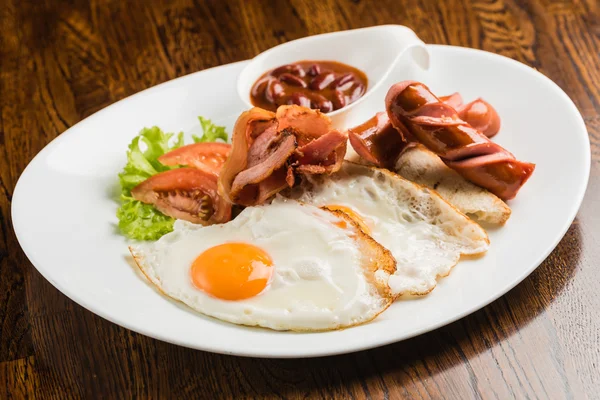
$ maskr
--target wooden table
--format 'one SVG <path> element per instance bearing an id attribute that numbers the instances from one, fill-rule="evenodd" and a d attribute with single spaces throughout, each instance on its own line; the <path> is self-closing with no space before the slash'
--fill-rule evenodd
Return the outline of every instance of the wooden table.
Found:
<path id="1" fill-rule="evenodd" d="M 4 0 L 0 9 L 0 255 L 0 398 L 29 396 L 65 398 L 65 392 L 77 397 L 186 397 L 227 398 L 255 397 L 382 398 L 598 398 L 600 394 L 600 200 L 600 4 L 597 0 L 361 1 L 328 0 L 260 1 L 98 1 Z M 11 225 L 10 206 L 14 184 L 29 161 L 52 139 L 82 119 L 120 99 L 157 84 L 199 70 L 249 58 L 277 44 L 311 34 L 389 23 L 411 26 L 425 42 L 474 47 L 505 55 L 534 67 L 551 78 L 570 95 L 585 118 L 592 144 L 593 162 L 589 189 L 577 218 L 557 248 L 533 274 L 505 296 L 472 315 L 437 331 L 378 349 L 342 356 L 301 360 L 269 360 L 216 355 L 163 343 L 124 329 L 90 313 L 58 292 L 33 268 L 18 245 Z M 40 202 L 54 193 L 40 193 Z"/>

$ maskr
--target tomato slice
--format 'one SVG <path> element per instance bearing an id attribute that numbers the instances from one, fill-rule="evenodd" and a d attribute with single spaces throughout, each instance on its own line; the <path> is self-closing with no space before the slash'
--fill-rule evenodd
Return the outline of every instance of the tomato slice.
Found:
<path id="1" fill-rule="evenodd" d="M 131 193 L 134 198 L 145 203 L 151 204 L 165 215 L 178 219 L 182 219 L 194 223 L 205 225 L 227 222 L 231 219 L 231 204 L 219 195 L 217 189 L 217 177 L 213 172 L 192 168 L 180 168 L 163 172 L 152 176 L 132 189 Z"/>
<path id="2" fill-rule="evenodd" d="M 226 143 L 210 142 L 204 143 L 196 143 L 180 147 L 165 154 L 157 159 L 164 165 L 171 166 L 180 165 L 192 167 L 211 173 L 217 176 L 226 160 L 231 149 L 231 145 Z"/>

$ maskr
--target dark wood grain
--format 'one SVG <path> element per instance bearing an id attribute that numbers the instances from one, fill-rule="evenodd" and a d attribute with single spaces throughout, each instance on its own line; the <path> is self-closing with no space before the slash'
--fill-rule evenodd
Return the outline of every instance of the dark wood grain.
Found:
<path id="1" fill-rule="evenodd" d="M 600 391 L 600 199 L 600 5 L 597 0 L 435 0 L 377 1 L 342 0 L 238 1 L 2 0 L 0 16 L 0 398 L 130 397 L 157 398 L 449 398 L 598 398 Z M 571 96 L 585 118 L 592 145 L 593 163 L 588 192 L 577 218 L 557 248 L 532 275 L 505 296 L 469 317 L 420 337 L 380 348 L 348 355 L 306 360 L 268 360 L 216 355 L 159 342 L 107 322 L 67 299 L 37 273 L 18 246 L 11 224 L 10 207 L 13 188 L 22 170 L 38 151 L 67 128 L 105 106 L 141 90 L 188 73 L 250 57 L 279 43 L 312 34 L 387 23 L 407 24 L 427 42 L 476 47 L 508 56 L 540 70 L 560 85 Z"/>

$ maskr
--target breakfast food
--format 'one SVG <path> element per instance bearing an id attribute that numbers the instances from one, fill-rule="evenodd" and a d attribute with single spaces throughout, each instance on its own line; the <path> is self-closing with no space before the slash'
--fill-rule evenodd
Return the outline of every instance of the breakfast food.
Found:
<path id="1" fill-rule="evenodd" d="M 394 167 L 398 158 L 407 145 L 407 141 L 405 140 L 397 129 L 393 127 L 386 112 L 379 112 L 373 117 L 362 124 L 348 130 L 349 141 L 352 147 L 362 159 L 376 166 L 390 169 Z"/>
<path id="2" fill-rule="evenodd" d="M 296 105 L 319 110 L 325 113 L 334 111 L 354 102 L 364 95 L 368 82 L 367 76 L 360 70 L 349 65 L 333 61 L 301 61 L 291 64 L 286 64 L 266 72 L 255 82 L 251 90 L 250 96 L 252 105 L 275 112 L 280 105 Z"/>
<path id="3" fill-rule="evenodd" d="M 318 111 L 298 106 L 280 106 L 276 114 L 256 107 L 243 113 L 236 122 L 232 137 L 232 150 L 219 175 L 219 193 L 231 203 L 247 206 L 262 204 L 284 188 L 294 186 L 296 173 L 320 174 L 333 172 L 339 168 L 345 154 L 347 142 L 347 135 L 331 128 L 330 119 Z"/>
<path id="4" fill-rule="evenodd" d="M 132 139 L 127 152 L 127 162 L 119 175 L 119 182 L 121 190 L 120 205 L 116 213 L 120 232 L 128 238 L 138 240 L 155 240 L 172 230 L 176 218 L 184 219 L 203 224 L 226 222 L 231 214 L 231 206 L 223 202 L 216 190 L 216 182 L 219 166 L 230 149 L 230 144 L 215 142 L 218 140 L 227 141 L 228 137 L 224 126 L 217 126 L 207 119 L 198 117 L 203 135 L 191 135 L 195 144 L 184 146 L 183 134 L 166 133 L 156 126 L 144 129 Z M 195 167 L 201 172 L 169 172 L 183 167 Z"/>
<path id="5" fill-rule="evenodd" d="M 345 214 L 321 209 L 290 200 L 276 199 L 271 205 L 247 208 L 230 223 L 203 227 L 178 220 L 174 231 L 155 242 L 131 246 L 130 250 L 139 268 L 162 293 L 204 314 L 237 324 L 260 326 L 278 330 L 317 331 L 343 328 L 367 322 L 385 310 L 393 300 L 387 282 L 387 277 L 395 271 L 394 261 L 389 252 L 361 231 Z"/>
<path id="6" fill-rule="evenodd" d="M 406 294 L 426 294 L 435 287 L 437 277 L 446 276 L 462 255 L 471 255 L 483 253 L 488 249 L 489 241 L 484 230 L 441 198 L 433 191 L 415 184 L 387 170 L 346 162 L 338 173 L 327 176 L 306 176 L 301 185 L 290 192 L 291 197 L 313 205 L 327 207 L 345 212 L 356 220 L 365 232 L 392 252 L 397 262 L 397 271 L 389 280 L 390 287 L 395 296 Z"/>
<path id="7" fill-rule="evenodd" d="M 180 147 L 158 157 L 158 161 L 162 164 L 168 166 L 175 166 L 179 165 L 193 167 L 211 173 L 216 176 L 218 176 L 223 165 L 231 150 L 231 145 L 226 143 L 214 142 L 207 142 L 203 143 L 195 143 Z"/>
<path id="8" fill-rule="evenodd" d="M 392 85 L 385 100 L 386 111 L 345 132 L 334 129 L 325 113 L 357 99 L 366 89 L 366 78 L 348 66 L 322 62 L 304 62 L 282 66 L 265 74 L 252 90 L 253 101 L 269 109 L 254 107 L 240 115 L 233 129 L 232 144 L 198 140 L 184 147 L 181 134 L 173 145 L 167 141 L 173 136 L 154 131 L 143 137 L 149 149 L 143 152 L 133 140 L 121 181 L 131 208 L 132 222 L 148 211 L 135 209 L 139 204 L 151 205 L 166 218 L 180 219 L 171 226 L 163 219 L 135 222 L 136 232 L 149 225 L 156 231 L 141 238 L 163 237 L 157 241 L 129 247 L 140 270 L 164 294 L 202 313 L 229 322 L 281 330 L 314 331 L 338 329 L 370 321 L 402 295 L 425 295 L 435 288 L 438 278 L 447 276 L 463 256 L 481 255 L 489 249 L 488 233 L 468 216 L 484 222 L 503 224 L 512 213 L 502 199 L 512 199 L 534 170 L 534 164 L 517 161 L 513 155 L 488 139 L 500 131 L 500 119 L 494 107 L 480 98 L 465 104 L 458 92 L 438 99 L 423 83 L 408 81 Z M 203 129 L 217 139 L 225 135 L 224 129 L 201 119 Z M 348 139 L 356 154 L 346 155 Z"/>
<path id="9" fill-rule="evenodd" d="M 391 124 L 387 112 L 380 112 L 364 123 L 349 129 L 349 138 L 354 149 L 358 149 L 364 160 L 377 166 L 387 168 L 393 168 L 401 154 L 409 142 L 415 138 L 405 137 Z M 458 92 L 447 96 L 440 97 L 441 101 L 455 109 L 460 119 L 490 138 L 494 136 L 499 132 L 501 124 L 499 115 L 491 104 L 480 98 L 464 105 L 462 97 Z"/>
<path id="10" fill-rule="evenodd" d="M 231 218 L 231 204 L 218 194 L 217 185 L 217 179 L 221 168 L 231 149 L 231 145 L 217 142 L 200 142 L 176 148 L 158 157 L 156 161 L 165 167 L 189 167 L 171 169 L 152 176 L 131 189 L 131 197 L 146 204 L 151 204 L 158 210 L 167 216 L 203 225 L 228 222 Z"/>
<path id="11" fill-rule="evenodd" d="M 495 195 L 485 189 L 475 185 L 465 179 L 455 171 L 450 168 L 435 154 L 420 144 L 414 144 L 403 151 L 392 170 L 408 180 L 425 186 L 436 191 L 439 195 L 463 213 L 481 222 L 499 225 L 504 224 L 509 218 L 511 214 L 511 208 Z"/>
<path id="12" fill-rule="evenodd" d="M 454 93 L 450 95 L 438 97 L 441 101 L 455 109 L 460 119 L 466 122 L 474 128 L 489 138 L 493 137 L 499 132 L 501 124 L 500 118 L 494 107 L 486 101 L 481 98 L 479 98 L 464 105 L 462 97 L 459 93 Z"/>
<path id="13" fill-rule="evenodd" d="M 519 161 L 509 152 L 489 139 L 466 122 L 460 119 L 456 110 L 436 97 L 424 84 L 412 80 L 394 84 L 389 90 L 385 101 L 390 123 L 404 135 L 414 138 L 442 158 L 445 163 L 468 180 L 488 190 L 504 200 L 513 199 L 519 190 L 532 174 L 535 167 L 534 164 Z"/>
<path id="14" fill-rule="evenodd" d="M 360 155 L 356 152 L 345 157 L 350 161 L 386 168 L 413 182 L 426 186 L 436 191 L 445 200 L 452 204 L 461 212 L 482 222 L 494 224 L 504 224 L 510 216 L 511 212 L 510 208 L 494 194 L 468 181 L 446 165 L 438 156 L 416 141 L 410 142 L 404 141 L 400 132 L 392 126 L 386 112 L 380 112 L 364 123 L 348 130 L 349 139 L 353 149 L 359 150 Z"/>
<path id="15" fill-rule="evenodd" d="M 217 177 L 212 173 L 201 169 L 191 168 L 178 168 L 159 173 L 149 178 L 132 189 L 131 194 L 133 198 L 147 204 L 151 204 L 164 214 L 173 218 L 181 219 L 198 224 L 207 225 L 226 222 L 231 219 L 231 204 L 217 194 Z"/>

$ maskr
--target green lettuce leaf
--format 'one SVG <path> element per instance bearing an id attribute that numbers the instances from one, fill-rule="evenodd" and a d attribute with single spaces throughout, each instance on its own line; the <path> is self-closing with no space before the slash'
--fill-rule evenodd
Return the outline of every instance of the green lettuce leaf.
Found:
<path id="1" fill-rule="evenodd" d="M 158 160 L 159 157 L 167 152 L 183 145 L 183 133 L 178 134 L 173 144 L 169 143 L 175 134 L 169 133 L 165 133 L 158 127 L 145 128 L 130 143 L 127 155 L 127 163 L 123 170 L 119 175 L 122 192 L 126 196 L 130 195 L 131 189 L 151 176 L 156 174 L 173 168 L 161 164 Z M 141 142 L 145 144 L 146 149 L 142 150 L 140 146 Z"/>
<path id="2" fill-rule="evenodd" d="M 131 190 L 136 186 L 150 177 L 158 173 L 179 167 L 177 166 L 170 167 L 162 164 L 158 161 L 159 157 L 168 152 L 184 145 L 183 133 L 176 134 L 164 132 L 156 126 L 151 128 L 145 128 L 131 141 L 127 154 L 127 163 L 119 175 L 119 180 L 121 187 L 121 204 L 117 211 L 118 225 L 121 232 L 128 238 L 139 240 L 156 240 L 173 230 L 174 219 L 163 214 L 151 205 L 135 200 L 131 195 Z M 199 118 L 203 133 L 202 137 L 193 136 L 194 143 L 220 140 L 227 141 L 228 137 L 224 127 L 215 125 L 209 120 L 199 116 Z"/>
<path id="3" fill-rule="evenodd" d="M 220 139 L 227 143 L 228 135 L 225 130 L 225 126 L 218 126 L 212 123 L 212 121 L 199 116 L 199 120 L 203 131 L 203 136 L 192 135 L 194 143 L 205 142 L 214 142 Z"/>
<path id="4" fill-rule="evenodd" d="M 150 204 L 145 204 L 130 197 L 126 196 L 121 196 L 122 203 L 117 212 L 117 216 L 119 220 L 118 226 L 121 232 L 128 238 L 139 240 L 155 240 L 172 231 L 175 220 L 163 214 L 157 210 Z"/>
<path id="5" fill-rule="evenodd" d="M 163 214 L 157 210 L 151 205 L 140 202 L 131 197 L 131 189 L 150 177 L 160 172 L 175 168 L 163 165 L 158 161 L 159 157 L 167 152 L 183 145 L 183 133 L 179 133 L 176 137 L 173 133 L 165 133 L 157 127 L 143 129 L 131 142 L 127 154 L 127 163 L 119 175 L 119 179 L 121 187 L 121 205 L 117 211 L 118 225 L 121 232 L 128 238 L 140 240 L 155 240 L 173 230 L 174 219 Z M 140 146 L 143 142 L 145 149 Z"/>

